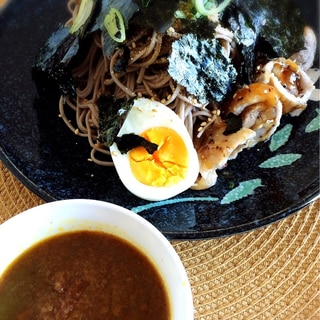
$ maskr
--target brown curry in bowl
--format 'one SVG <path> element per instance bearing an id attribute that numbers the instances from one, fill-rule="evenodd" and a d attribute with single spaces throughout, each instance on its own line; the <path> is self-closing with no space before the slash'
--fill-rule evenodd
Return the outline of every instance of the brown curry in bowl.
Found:
<path id="1" fill-rule="evenodd" d="M 86 320 L 129 319 L 151 319 L 155 320 L 170 319 L 170 304 L 165 284 L 152 262 L 138 249 L 125 240 L 118 237 L 97 231 L 75 231 L 51 237 L 36 244 L 19 256 L 7 269 L 0 278 L 0 320 L 68 319 Z"/>

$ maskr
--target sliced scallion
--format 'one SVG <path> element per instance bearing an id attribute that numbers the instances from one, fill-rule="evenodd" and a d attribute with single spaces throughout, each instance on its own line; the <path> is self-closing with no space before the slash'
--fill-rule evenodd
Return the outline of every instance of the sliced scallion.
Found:
<path id="1" fill-rule="evenodd" d="M 224 10 L 228 5 L 231 1 L 232 0 L 225 0 L 218 5 L 217 5 L 216 1 L 215 1 L 194 0 L 193 1 L 196 9 L 201 15 L 206 16 L 210 16 L 218 13 Z M 210 8 L 207 7 L 211 6 L 210 7 Z"/>
<path id="2" fill-rule="evenodd" d="M 123 17 L 120 11 L 114 8 L 111 8 L 109 12 L 105 17 L 104 21 L 104 25 L 108 33 L 113 40 L 120 43 L 124 41 L 126 38 L 125 25 Z"/>
<path id="3" fill-rule="evenodd" d="M 72 26 L 71 27 L 70 32 L 73 33 L 78 32 L 85 23 L 90 16 L 94 7 L 94 0 L 82 0 L 80 6 L 79 11 L 75 20 Z"/>

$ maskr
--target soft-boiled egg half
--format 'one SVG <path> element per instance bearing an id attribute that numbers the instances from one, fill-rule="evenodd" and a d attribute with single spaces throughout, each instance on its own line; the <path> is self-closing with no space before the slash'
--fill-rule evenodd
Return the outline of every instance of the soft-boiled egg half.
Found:
<path id="1" fill-rule="evenodd" d="M 138 135 L 151 142 L 157 145 L 156 149 L 153 153 L 149 153 L 144 147 L 140 146 L 132 149 L 126 153 L 121 153 L 115 141 L 110 148 L 113 161 L 118 174 L 122 182 L 129 191 L 135 195 L 141 198 L 152 201 L 164 200 L 172 197 L 186 190 L 192 186 L 196 180 L 199 172 L 199 166 L 198 157 L 191 138 L 184 124 L 176 113 L 162 103 L 143 98 L 137 98 L 134 102 L 117 136 L 120 137 L 127 134 L 133 134 Z"/>

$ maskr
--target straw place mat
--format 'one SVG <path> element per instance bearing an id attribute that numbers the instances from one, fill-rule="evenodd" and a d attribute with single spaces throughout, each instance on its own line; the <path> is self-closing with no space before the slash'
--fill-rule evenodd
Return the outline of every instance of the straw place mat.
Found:
<path id="1" fill-rule="evenodd" d="M 319 252 L 320 244 L 320 218 L 319 213 L 320 199 L 295 214 L 279 222 L 258 230 L 225 238 L 196 241 L 170 241 L 179 255 L 187 271 L 192 288 L 194 300 L 195 320 L 227 319 L 320 319 L 320 285 L 319 276 L 320 256 Z M 31 192 L 16 179 L 0 161 L 0 223 L 25 210 L 44 203 L 44 201 Z M 0 0 L 0 7 L 5 4 L 7 0 Z"/>
<path id="2" fill-rule="evenodd" d="M 187 271 L 193 291 L 195 319 L 299 319 L 320 319 L 320 288 L 319 273 L 320 259 L 319 255 L 320 241 L 320 222 L 319 209 L 320 201 L 319 199 L 302 210 L 281 221 L 264 228 L 241 234 L 224 238 L 195 241 L 170 241 L 179 255 Z M 0 224 L 20 212 L 45 202 L 20 183 L 7 169 L 0 161 Z"/>

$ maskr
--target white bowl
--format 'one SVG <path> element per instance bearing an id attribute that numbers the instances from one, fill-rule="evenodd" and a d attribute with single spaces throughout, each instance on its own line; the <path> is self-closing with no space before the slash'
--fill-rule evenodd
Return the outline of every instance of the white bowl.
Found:
<path id="1" fill-rule="evenodd" d="M 131 211 L 116 205 L 100 201 L 76 199 L 52 202 L 32 208 L 17 215 L 0 225 L 0 276 L 10 263 L 20 254 L 32 245 L 45 238 L 65 232 L 83 230 L 102 231 L 116 235 L 129 241 L 145 253 L 154 263 L 166 284 L 171 306 L 172 319 L 186 320 L 193 319 L 193 303 L 190 285 L 186 272 L 180 259 L 168 240 L 164 237 L 162 233 L 147 221 Z"/>

